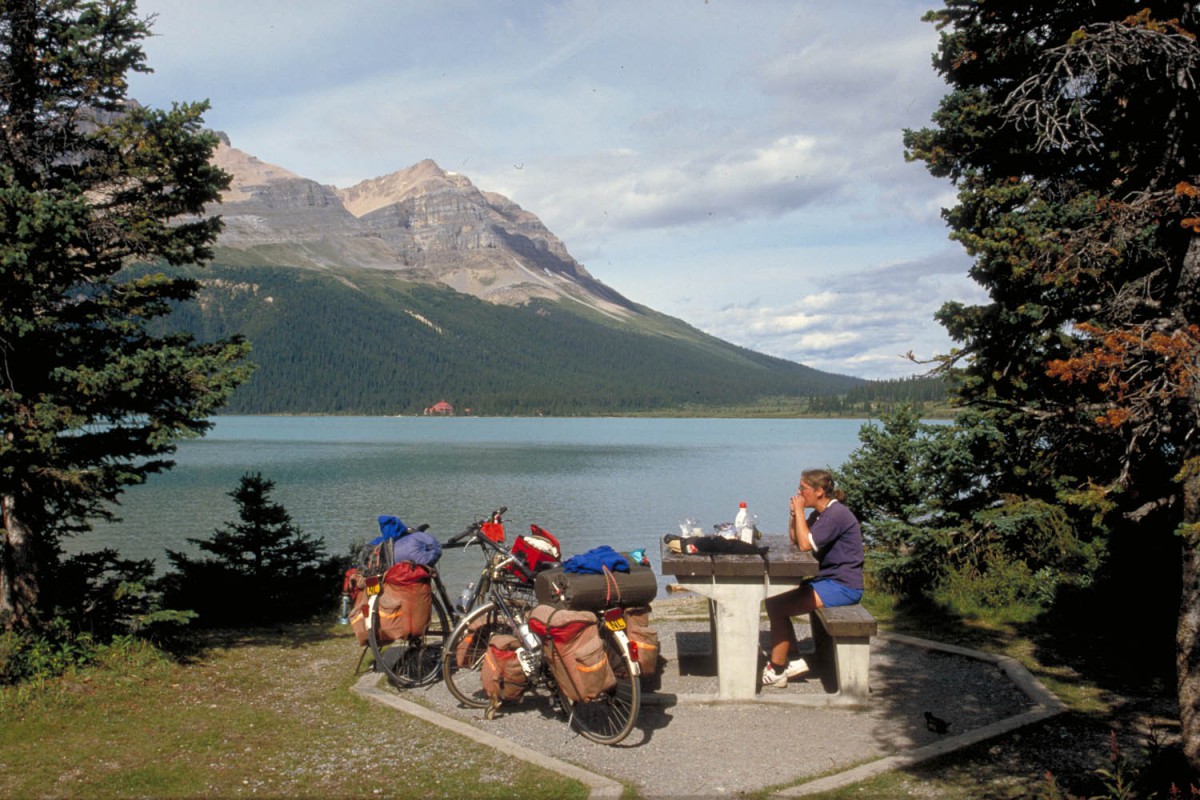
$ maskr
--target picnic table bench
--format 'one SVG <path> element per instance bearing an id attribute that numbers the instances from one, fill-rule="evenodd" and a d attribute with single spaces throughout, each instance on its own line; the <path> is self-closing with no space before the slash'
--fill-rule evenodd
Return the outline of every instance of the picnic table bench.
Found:
<path id="1" fill-rule="evenodd" d="M 681 587 L 709 599 L 712 643 L 717 663 L 719 700 L 753 700 L 759 689 L 759 646 L 761 603 L 768 598 L 790 590 L 818 573 L 818 562 L 811 552 L 801 551 L 783 534 L 764 534 L 761 544 L 767 548 L 765 555 L 699 554 L 672 554 L 664 541 L 662 549 L 662 573 L 674 576 Z M 869 640 L 876 632 L 874 618 L 860 606 L 820 609 L 812 614 L 814 638 L 819 656 L 832 655 L 839 688 L 834 696 L 819 695 L 812 699 L 824 705 L 865 706 L 868 692 Z"/>

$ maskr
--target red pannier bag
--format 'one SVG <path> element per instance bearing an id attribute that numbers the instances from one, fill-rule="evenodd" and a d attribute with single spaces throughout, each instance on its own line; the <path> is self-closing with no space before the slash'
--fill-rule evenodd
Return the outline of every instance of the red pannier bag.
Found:
<path id="1" fill-rule="evenodd" d="M 521 560 L 535 577 L 540 571 L 559 564 L 561 559 L 561 549 L 558 541 L 551 533 L 536 525 L 530 525 L 530 534 L 517 537 L 511 551 L 515 559 Z M 507 569 L 523 581 L 530 582 L 520 568 L 510 564 Z"/>
<path id="2" fill-rule="evenodd" d="M 523 670 L 516 652 L 521 643 L 516 637 L 509 634 L 493 634 L 489 641 L 480 672 L 483 689 L 493 703 L 516 700 L 521 696 L 528 686 L 528 679 Z"/>
<path id="3" fill-rule="evenodd" d="M 545 653 L 556 681 L 565 695 L 574 702 L 590 702 L 615 686 L 617 679 L 608 660 L 599 631 L 597 616 L 593 612 L 559 609 L 544 604 L 536 607 L 530 615 L 529 624 L 531 630 L 543 638 Z"/>
<path id="4" fill-rule="evenodd" d="M 425 567 L 408 562 L 401 562 L 394 565 L 384 574 L 382 591 L 378 600 L 378 623 L 377 640 L 381 643 L 423 635 L 429 624 L 432 614 L 432 591 L 430 573 Z"/>

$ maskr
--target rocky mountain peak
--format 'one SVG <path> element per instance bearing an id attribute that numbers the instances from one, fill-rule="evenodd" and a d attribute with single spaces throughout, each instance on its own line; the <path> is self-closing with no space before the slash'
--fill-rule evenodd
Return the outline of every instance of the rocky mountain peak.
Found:
<path id="1" fill-rule="evenodd" d="M 337 193 L 348 211 L 358 218 L 386 206 L 404 202 L 417 195 L 449 190 L 469 193 L 478 191 L 464 176 L 444 171 L 432 159 L 425 159 L 410 167 L 382 177 L 365 180 L 347 189 L 338 189 Z"/>
<path id="2" fill-rule="evenodd" d="M 536 298 L 581 302 L 604 313 L 622 316 L 637 312 L 633 303 L 592 277 L 569 253 L 561 241 L 534 215 L 502 195 L 482 192 L 464 175 L 445 171 L 429 158 L 388 175 L 359 182 L 348 189 L 322 185 L 232 147 L 224 136 L 214 156 L 215 163 L 234 176 L 221 204 L 209 210 L 224 217 L 226 226 L 217 244 L 217 256 L 232 259 L 231 263 L 259 263 L 306 268 L 362 267 L 403 272 L 406 279 L 443 285 L 494 303 L 520 305 Z"/>
<path id="3" fill-rule="evenodd" d="M 227 137 L 223 137 L 214 154 L 213 163 L 233 176 L 230 187 L 222 196 L 223 202 L 230 203 L 249 201 L 255 196 L 255 187 L 265 187 L 285 181 L 297 181 L 303 179 L 285 169 L 265 162 L 231 146 Z"/>

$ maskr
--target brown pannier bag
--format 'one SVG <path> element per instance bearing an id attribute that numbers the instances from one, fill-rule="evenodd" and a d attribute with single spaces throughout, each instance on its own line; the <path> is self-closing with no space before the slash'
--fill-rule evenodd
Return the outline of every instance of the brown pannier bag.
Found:
<path id="1" fill-rule="evenodd" d="M 627 625 L 626 630 L 630 640 L 636 643 L 641 674 L 645 676 L 652 676 L 657 674 L 659 670 L 659 638 L 656 630 L 649 625 L 649 620 L 651 609 L 650 605 L 636 608 L 627 608 L 624 612 Z"/>
<path id="2" fill-rule="evenodd" d="M 383 578 L 383 589 L 377 601 L 378 629 L 376 633 L 377 641 L 381 643 L 423 635 L 429 624 L 432 614 L 432 590 L 429 572 L 425 567 L 408 562 L 400 562 L 388 569 Z"/>
<path id="3" fill-rule="evenodd" d="M 354 596 L 349 621 L 359 645 L 365 647 L 368 643 L 367 620 L 369 616 L 368 597 L 361 592 Z"/>
<path id="4" fill-rule="evenodd" d="M 367 625 L 367 619 L 369 612 L 365 591 L 366 579 L 357 567 L 352 567 L 345 572 L 342 587 L 343 594 L 350 597 L 350 612 L 348 616 L 349 622 L 360 646 L 366 646 L 368 642 Z"/>
<path id="5" fill-rule="evenodd" d="M 528 679 L 523 670 L 516 652 L 521 642 L 514 636 L 507 634 L 495 634 L 490 638 L 480 671 L 482 685 L 485 692 L 493 701 L 510 701 L 519 698 L 528 686 Z"/>
<path id="6" fill-rule="evenodd" d="M 606 654 L 600 634 L 596 615 L 589 611 L 560 610 L 544 604 L 536 607 L 530 616 L 530 629 L 543 638 L 545 653 L 556 681 L 565 695 L 574 702 L 590 702 L 615 686 L 617 681 Z"/>
<path id="7" fill-rule="evenodd" d="M 480 654 L 486 650 L 487 643 L 479 640 L 484 635 L 482 630 L 488 621 L 487 616 L 480 616 L 472 620 L 465 635 L 461 638 L 456 646 L 455 655 L 455 663 L 460 668 L 471 668 L 479 661 Z"/>

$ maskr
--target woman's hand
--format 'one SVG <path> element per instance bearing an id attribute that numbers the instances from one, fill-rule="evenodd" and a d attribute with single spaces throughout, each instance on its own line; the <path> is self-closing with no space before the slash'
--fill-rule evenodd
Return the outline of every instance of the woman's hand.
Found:
<path id="1" fill-rule="evenodd" d="M 798 521 L 803 519 L 803 501 L 799 495 L 794 495 L 790 500 L 790 504 L 788 528 L 789 539 L 794 544 L 800 548 L 800 539 L 798 533 Z"/>
<path id="2" fill-rule="evenodd" d="M 800 494 L 795 494 L 790 501 L 790 513 L 792 517 L 796 517 L 803 518 L 804 506 L 804 502 Z"/>
<path id="3" fill-rule="evenodd" d="M 801 551 L 812 551 L 814 547 L 804 514 L 805 506 L 801 495 L 796 495 L 791 498 L 789 525 L 789 537 Z"/>

